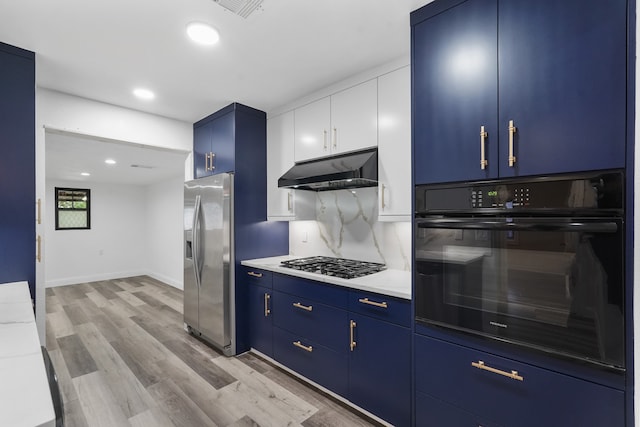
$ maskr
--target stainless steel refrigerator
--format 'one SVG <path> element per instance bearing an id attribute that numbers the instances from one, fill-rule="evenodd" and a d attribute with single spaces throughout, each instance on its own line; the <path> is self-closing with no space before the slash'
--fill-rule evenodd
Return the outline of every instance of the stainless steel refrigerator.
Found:
<path id="1" fill-rule="evenodd" d="M 233 174 L 222 173 L 186 182 L 184 186 L 184 321 L 186 330 L 205 340 L 228 356 L 236 353 L 234 300 L 235 296 L 234 275 L 233 196 Z"/>

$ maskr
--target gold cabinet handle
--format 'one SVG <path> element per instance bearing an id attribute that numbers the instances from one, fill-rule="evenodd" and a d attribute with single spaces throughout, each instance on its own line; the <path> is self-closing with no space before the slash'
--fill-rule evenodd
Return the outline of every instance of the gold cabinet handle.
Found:
<path id="1" fill-rule="evenodd" d="M 264 296 L 264 316 L 267 317 L 269 316 L 270 312 L 269 304 L 270 300 L 270 295 L 267 293 L 265 293 Z"/>
<path id="2" fill-rule="evenodd" d="M 488 134 L 485 130 L 485 126 L 481 126 L 480 135 L 481 160 L 480 164 L 482 171 L 486 168 L 488 164 L 488 160 L 486 159 L 485 150 L 485 139 L 487 138 Z"/>
<path id="3" fill-rule="evenodd" d="M 503 371 L 486 365 L 481 359 L 477 362 L 472 362 L 471 365 L 476 368 L 497 374 L 503 376 L 519 381 L 523 381 L 523 377 L 519 375 L 517 371 L 513 370 L 510 372 Z"/>
<path id="4" fill-rule="evenodd" d="M 509 167 L 513 167 L 516 161 L 516 158 L 513 153 L 514 153 L 514 135 L 517 131 L 517 129 L 514 125 L 514 121 L 510 119 L 509 124 Z"/>
<path id="5" fill-rule="evenodd" d="M 261 273 L 256 273 L 252 271 L 250 271 L 246 273 L 248 274 L 248 275 L 259 278 L 263 277 L 263 274 Z"/>
<path id="6" fill-rule="evenodd" d="M 41 201 L 40 197 L 37 201 L 37 224 L 40 225 L 41 223 Z"/>
<path id="7" fill-rule="evenodd" d="M 291 212 L 292 212 L 292 195 L 291 191 L 288 191 L 287 196 L 287 201 L 288 211 Z"/>
<path id="8" fill-rule="evenodd" d="M 352 351 L 353 352 L 357 344 L 356 343 L 354 337 L 354 331 L 356 326 L 357 326 L 355 321 L 351 320 L 350 321 L 350 351 Z"/>
<path id="9" fill-rule="evenodd" d="M 295 303 L 293 303 L 293 305 L 294 307 L 302 309 L 306 311 L 310 312 L 313 310 L 313 306 L 306 306 L 302 304 L 299 302 Z"/>
<path id="10" fill-rule="evenodd" d="M 37 254 L 36 258 L 39 263 L 41 262 L 41 243 L 42 239 L 40 235 L 38 235 L 37 238 Z"/>
<path id="11" fill-rule="evenodd" d="M 293 342 L 293 345 L 304 350 L 308 352 L 312 352 L 313 351 L 313 347 L 311 346 L 306 346 L 301 343 L 301 341 L 297 341 Z"/>
<path id="12" fill-rule="evenodd" d="M 336 149 L 337 149 L 337 128 L 334 127 L 333 130 L 333 148 Z"/>
<path id="13" fill-rule="evenodd" d="M 389 307 L 388 306 L 387 302 L 380 302 L 372 301 L 367 298 L 366 298 L 359 299 L 359 302 L 365 304 L 372 305 L 380 308 L 384 308 L 386 309 Z"/>
<path id="14" fill-rule="evenodd" d="M 386 206 L 385 201 L 385 190 L 386 186 L 383 184 L 381 184 L 381 209 L 384 210 Z"/>
<path id="15" fill-rule="evenodd" d="M 328 147 L 327 146 L 327 132 L 325 129 L 323 132 L 323 136 L 324 140 L 323 147 L 324 151 L 326 151 Z"/>

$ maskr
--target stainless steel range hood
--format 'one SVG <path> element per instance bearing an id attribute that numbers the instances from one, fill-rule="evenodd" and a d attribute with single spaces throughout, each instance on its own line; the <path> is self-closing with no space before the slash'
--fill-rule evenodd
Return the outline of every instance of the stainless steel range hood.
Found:
<path id="1" fill-rule="evenodd" d="M 366 150 L 306 161 L 298 162 L 278 180 L 278 187 L 315 191 L 323 191 L 353 188 L 377 186 L 378 176 L 377 147 Z"/>

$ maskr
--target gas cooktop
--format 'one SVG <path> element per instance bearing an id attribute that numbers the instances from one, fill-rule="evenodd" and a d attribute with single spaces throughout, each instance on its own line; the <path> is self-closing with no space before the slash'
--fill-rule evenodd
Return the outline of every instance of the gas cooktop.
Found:
<path id="1" fill-rule="evenodd" d="M 286 261 L 282 261 L 281 266 L 307 272 L 311 272 L 331 276 L 348 279 L 360 277 L 379 272 L 386 269 L 385 264 L 339 258 L 316 256 Z"/>

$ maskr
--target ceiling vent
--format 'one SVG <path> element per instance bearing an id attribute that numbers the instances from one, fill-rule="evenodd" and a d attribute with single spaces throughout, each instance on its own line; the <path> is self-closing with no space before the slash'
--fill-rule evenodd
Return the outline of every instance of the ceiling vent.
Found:
<path id="1" fill-rule="evenodd" d="M 226 9 L 244 18 L 246 18 L 253 12 L 261 6 L 263 0 L 213 0 L 219 4 Z"/>
<path id="2" fill-rule="evenodd" d="M 144 165 L 135 164 L 131 164 L 133 165 L 129 165 L 133 168 L 149 169 L 153 169 L 156 167 L 152 166 Z"/>

